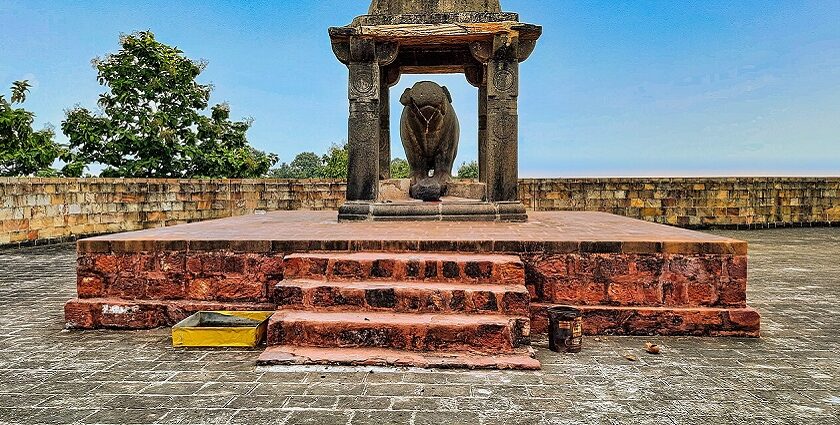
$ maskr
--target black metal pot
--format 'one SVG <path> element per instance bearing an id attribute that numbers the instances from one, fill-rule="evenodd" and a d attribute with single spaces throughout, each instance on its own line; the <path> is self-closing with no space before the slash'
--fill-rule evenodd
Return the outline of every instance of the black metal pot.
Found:
<path id="1" fill-rule="evenodd" d="M 580 310 L 569 306 L 559 306 L 546 309 L 549 321 L 549 347 L 552 351 L 559 352 L 576 353 L 581 351 L 582 347 L 582 320 Z"/>

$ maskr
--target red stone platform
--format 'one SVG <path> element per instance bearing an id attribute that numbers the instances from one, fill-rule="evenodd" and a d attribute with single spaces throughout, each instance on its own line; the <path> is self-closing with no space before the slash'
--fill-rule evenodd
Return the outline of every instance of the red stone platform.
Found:
<path id="1" fill-rule="evenodd" d="M 533 368 L 533 361 L 526 349 L 530 332 L 546 332 L 545 308 L 558 304 L 579 306 L 584 312 L 584 329 L 587 334 L 759 336 L 760 316 L 746 305 L 747 243 L 732 239 L 595 212 L 533 212 L 526 223 L 462 222 L 388 222 L 338 223 L 334 212 L 293 211 L 246 216 L 86 239 L 78 242 L 78 297 L 65 306 L 67 327 L 136 329 L 171 325 L 195 311 L 211 309 L 280 309 L 270 323 L 269 345 L 295 348 L 268 350 L 265 364 L 342 361 L 361 364 L 359 350 L 370 349 L 370 363 L 399 364 L 409 359 L 419 364 Z M 314 349 L 326 346 L 344 349 L 326 353 Z M 487 360 L 502 354 L 497 362 Z"/>

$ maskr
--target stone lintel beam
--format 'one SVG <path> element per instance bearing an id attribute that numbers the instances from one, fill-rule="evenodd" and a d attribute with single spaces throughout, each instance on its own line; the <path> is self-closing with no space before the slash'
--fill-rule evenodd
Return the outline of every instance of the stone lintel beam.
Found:
<path id="1" fill-rule="evenodd" d="M 357 37 L 374 39 L 378 42 L 395 42 L 404 46 L 450 46 L 463 45 L 475 42 L 491 42 L 496 35 L 506 35 L 511 38 L 515 37 L 525 42 L 536 42 L 542 32 L 542 27 L 513 21 L 502 22 L 490 22 L 447 24 L 404 24 L 330 28 L 330 36 L 333 44 L 340 43 L 348 39 Z M 533 46 L 529 49 L 523 49 L 524 56 L 520 60 L 525 60 L 532 50 Z M 335 54 L 341 60 L 344 55 L 342 50 Z"/>

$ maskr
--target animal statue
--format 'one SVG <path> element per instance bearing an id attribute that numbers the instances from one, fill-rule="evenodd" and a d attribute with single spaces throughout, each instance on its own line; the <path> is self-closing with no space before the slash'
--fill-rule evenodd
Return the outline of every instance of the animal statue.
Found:
<path id="1" fill-rule="evenodd" d="M 452 105 L 451 95 L 447 88 L 430 81 L 421 81 L 405 91 L 399 100 L 404 106 L 400 126 L 401 138 L 411 171 L 410 197 L 426 201 L 437 201 L 447 193 L 447 184 L 450 180 L 459 142 L 460 132 L 459 121 Z"/>

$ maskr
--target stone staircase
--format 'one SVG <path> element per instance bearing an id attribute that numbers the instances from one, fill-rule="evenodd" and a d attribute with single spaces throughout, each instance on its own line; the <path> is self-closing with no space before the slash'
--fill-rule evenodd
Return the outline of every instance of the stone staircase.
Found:
<path id="1" fill-rule="evenodd" d="M 284 279 L 274 287 L 273 299 L 279 308 L 268 323 L 268 348 L 257 362 L 262 365 L 293 364 L 329 364 L 504 369 L 537 369 L 541 366 L 534 357 L 530 344 L 529 293 L 525 285 L 524 266 L 517 256 L 437 253 L 364 253 L 314 253 L 296 254 L 286 257 Z"/>

